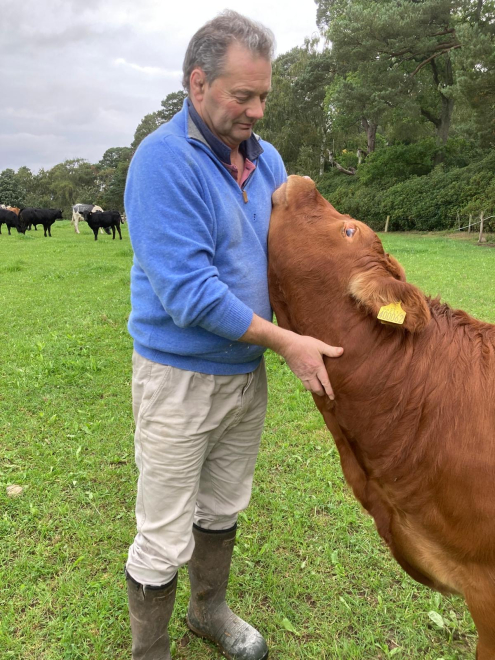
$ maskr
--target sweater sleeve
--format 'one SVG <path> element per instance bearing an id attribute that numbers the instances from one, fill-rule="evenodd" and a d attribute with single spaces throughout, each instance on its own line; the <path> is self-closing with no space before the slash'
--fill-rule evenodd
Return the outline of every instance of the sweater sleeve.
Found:
<path id="1" fill-rule="evenodd" d="M 195 163 L 186 164 L 174 151 L 167 139 L 142 143 L 134 157 L 129 170 L 125 194 L 125 204 L 131 241 L 137 263 L 144 272 L 163 307 L 178 327 L 200 326 L 210 332 L 231 340 L 236 340 L 246 332 L 253 318 L 253 311 L 233 294 L 221 279 L 214 264 L 216 221 L 206 203 Z"/>

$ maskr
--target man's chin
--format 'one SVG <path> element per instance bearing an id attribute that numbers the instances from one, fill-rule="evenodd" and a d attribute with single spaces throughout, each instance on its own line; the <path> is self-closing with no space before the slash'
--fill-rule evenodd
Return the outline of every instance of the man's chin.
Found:
<path id="1" fill-rule="evenodd" d="M 243 128 L 240 126 L 235 126 L 227 137 L 227 135 L 221 140 L 225 143 L 232 149 L 238 147 L 240 143 L 248 139 L 251 135 L 253 130 L 253 126 L 251 124 L 249 127 Z"/>
<path id="2" fill-rule="evenodd" d="M 237 127 L 236 133 L 238 136 L 242 136 L 243 141 L 244 140 L 249 138 L 253 131 L 253 125 L 248 125 L 250 126 L 241 126 Z"/>

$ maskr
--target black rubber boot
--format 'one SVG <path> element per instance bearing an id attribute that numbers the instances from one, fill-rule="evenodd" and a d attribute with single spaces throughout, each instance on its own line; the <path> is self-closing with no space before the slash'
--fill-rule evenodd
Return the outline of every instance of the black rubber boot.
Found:
<path id="1" fill-rule="evenodd" d="M 167 584 L 161 587 L 144 586 L 134 580 L 126 570 L 126 577 L 130 620 L 132 635 L 132 660 L 171 660 L 170 647 L 168 632 L 168 624 L 173 611 L 177 582 L 177 575 Z"/>
<path id="2" fill-rule="evenodd" d="M 195 634 L 213 641 L 229 660 L 265 660 L 268 656 L 268 648 L 264 639 L 258 631 L 233 613 L 225 602 L 225 598 L 236 532 L 236 526 L 228 530 L 216 531 L 204 530 L 194 525 L 193 531 L 195 542 L 195 548 L 188 566 L 191 589 L 191 596 L 187 616 L 187 624 Z"/>

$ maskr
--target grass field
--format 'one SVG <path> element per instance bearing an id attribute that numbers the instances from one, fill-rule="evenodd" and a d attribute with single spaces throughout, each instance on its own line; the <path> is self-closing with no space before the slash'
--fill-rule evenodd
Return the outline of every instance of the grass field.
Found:
<path id="1" fill-rule="evenodd" d="M 128 546 L 134 535 L 135 472 L 130 392 L 131 341 L 128 335 L 130 247 L 126 226 L 123 242 L 101 235 L 96 243 L 84 222 L 77 237 L 67 221 L 54 224 L 51 240 L 39 232 L 0 237 L 0 508 L 0 658 L 25 660 L 130 659 L 130 645 L 123 568 Z M 379 540 L 371 519 L 360 510 L 344 483 L 336 450 L 309 396 L 277 355 L 268 353 L 270 404 L 250 508 L 242 514 L 229 593 L 231 605 L 265 634 L 271 649 L 270 660 L 379 659 L 435 660 L 474 659 L 475 629 L 461 599 L 444 598 L 414 583 L 392 560 Z M 386 247 L 405 267 L 411 282 L 486 321 L 495 322 L 495 250 L 443 235 L 386 235 L 382 235 Z M 189 589 L 185 569 L 181 569 L 176 607 L 170 630 L 175 658 L 206 660 L 220 657 L 213 647 L 189 634 L 184 622 Z M 24 490 L 16 497 L 7 496 L 7 486 L 17 484 Z"/>

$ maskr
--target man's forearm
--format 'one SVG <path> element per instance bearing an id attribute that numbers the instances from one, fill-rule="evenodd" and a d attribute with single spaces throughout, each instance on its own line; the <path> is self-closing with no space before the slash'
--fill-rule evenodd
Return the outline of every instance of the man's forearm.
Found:
<path id="1" fill-rule="evenodd" d="M 247 331 L 240 337 L 239 341 L 259 345 L 271 349 L 277 353 L 282 354 L 287 347 L 292 333 L 290 331 L 283 329 L 255 314 L 254 313 L 252 321 Z"/>

